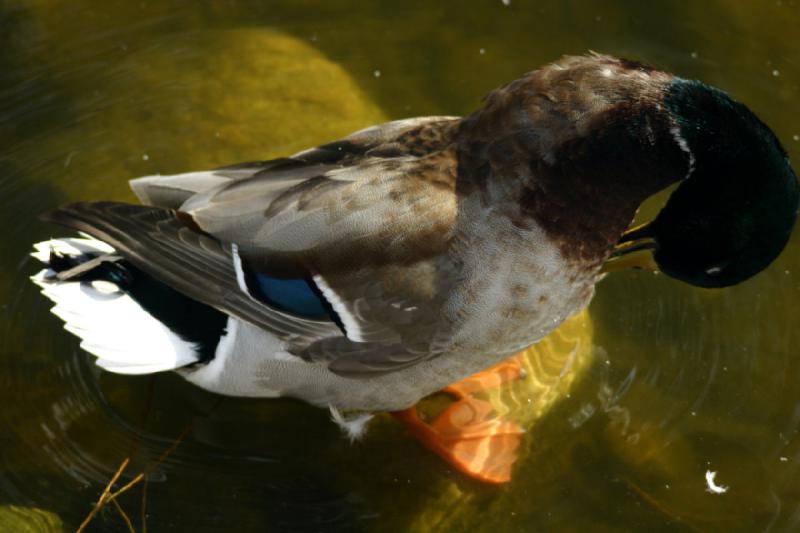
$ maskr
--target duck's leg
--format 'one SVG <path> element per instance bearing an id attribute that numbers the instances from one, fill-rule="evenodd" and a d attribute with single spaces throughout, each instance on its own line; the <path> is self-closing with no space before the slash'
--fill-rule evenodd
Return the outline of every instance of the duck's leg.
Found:
<path id="1" fill-rule="evenodd" d="M 396 418 L 406 424 L 414 436 L 460 471 L 483 482 L 498 483 L 509 482 L 511 475 L 511 468 L 516 459 L 516 452 L 524 430 L 519 426 L 493 413 L 493 408 L 488 402 L 474 398 L 471 394 L 495 387 L 522 377 L 523 372 L 519 354 L 497 365 L 449 386 L 442 390 L 457 399 L 429 424 L 420 418 L 415 407 L 393 413 Z"/>
<path id="2" fill-rule="evenodd" d="M 493 366 L 485 370 L 472 375 L 443 389 L 443 391 L 457 398 L 463 398 L 470 394 L 479 392 L 498 387 L 506 383 L 512 382 L 520 378 L 524 377 L 525 372 L 521 362 L 522 354 L 520 353 Z"/>

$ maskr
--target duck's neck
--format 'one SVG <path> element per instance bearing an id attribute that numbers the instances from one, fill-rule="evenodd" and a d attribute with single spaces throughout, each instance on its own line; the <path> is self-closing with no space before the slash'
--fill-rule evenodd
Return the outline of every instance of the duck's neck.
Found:
<path id="1" fill-rule="evenodd" d="M 464 120 L 460 131 L 459 160 L 459 184 L 462 194 L 480 194 L 485 204 L 503 204 L 516 225 L 522 228 L 538 224 L 559 247 L 566 257 L 599 266 L 605 260 L 622 233 L 631 222 L 639 205 L 648 197 L 687 175 L 691 156 L 682 148 L 675 135 L 675 125 L 656 97 L 636 99 L 604 105 L 601 110 L 554 135 L 552 129 L 558 125 L 533 119 L 528 107 L 507 101 L 502 112 L 489 106 Z M 491 123 L 507 121 L 500 136 L 489 136 Z M 555 121 L 564 120 L 572 114 L 560 109 L 555 118 L 551 112 L 545 118 Z"/>
<path id="2" fill-rule="evenodd" d="M 551 237 L 559 241 L 565 255 L 584 260 L 604 261 L 634 217 L 637 209 L 645 199 L 686 176 L 690 167 L 690 155 L 683 150 L 673 134 L 674 127 L 666 114 L 653 107 L 633 107 L 613 112 L 611 116 L 598 117 L 605 125 L 592 130 L 590 134 L 564 144 L 557 150 L 552 165 L 535 159 L 530 162 L 530 173 L 519 194 L 520 211 L 545 229 Z"/>

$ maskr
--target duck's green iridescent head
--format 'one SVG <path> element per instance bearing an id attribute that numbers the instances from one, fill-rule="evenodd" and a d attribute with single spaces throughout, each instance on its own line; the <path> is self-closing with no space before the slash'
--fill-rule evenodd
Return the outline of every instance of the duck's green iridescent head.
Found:
<path id="1" fill-rule="evenodd" d="M 647 247 L 653 249 L 653 258 L 660 270 L 670 276 L 700 287 L 725 287 L 744 281 L 767 267 L 785 247 L 797 218 L 800 188 L 785 151 L 772 131 L 744 105 L 731 99 L 726 93 L 697 81 L 676 78 L 667 88 L 664 103 L 676 126 L 673 130 L 674 137 L 688 155 L 690 162 L 689 174 L 680 184 L 653 222 L 624 235 L 621 244 L 628 249 Z"/>

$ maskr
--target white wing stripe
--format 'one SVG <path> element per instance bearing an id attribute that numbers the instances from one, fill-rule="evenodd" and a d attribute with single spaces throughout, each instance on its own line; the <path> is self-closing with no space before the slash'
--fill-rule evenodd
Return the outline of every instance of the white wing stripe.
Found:
<path id="1" fill-rule="evenodd" d="M 347 338 L 354 342 L 364 342 L 363 331 L 360 324 L 355 316 L 350 312 L 345 303 L 334 291 L 320 275 L 313 275 L 313 280 L 325 298 L 339 317 L 344 327 Z"/>

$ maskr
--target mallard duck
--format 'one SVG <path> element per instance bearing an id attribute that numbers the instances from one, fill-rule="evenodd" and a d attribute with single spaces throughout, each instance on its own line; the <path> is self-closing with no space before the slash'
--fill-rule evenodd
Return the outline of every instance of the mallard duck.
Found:
<path id="1" fill-rule="evenodd" d="M 531 346 L 589 303 L 596 283 L 606 271 L 625 266 L 654 267 L 671 277 L 703 288 L 737 284 L 765 268 L 783 250 L 797 217 L 799 188 L 784 149 L 772 131 L 745 106 L 715 88 L 628 60 L 596 54 L 565 57 L 490 92 L 480 109 L 467 117 L 435 116 L 394 121 L 364 129 L 342 139 L 280 159 L 246 163 L 210 171 L 133 179 L 129 184 L 144 205 L 101 202 L 67 204 L 43 216 L 85 234 L 37 243 L 34 255 L 47 266 L 32 279 L 55 304 L 53 310 L 103 369 L 127 375 L 173 370 L 199 387 L 228 396 L 294 397 L 330 410 L 355 433 L 363 427 L 365 412 L 406 410 L 421 398 L 498 363 Z M 678 181 L 677 188 L 653 222 L 629 230 L 638 207 L 646 198 Z"/>

